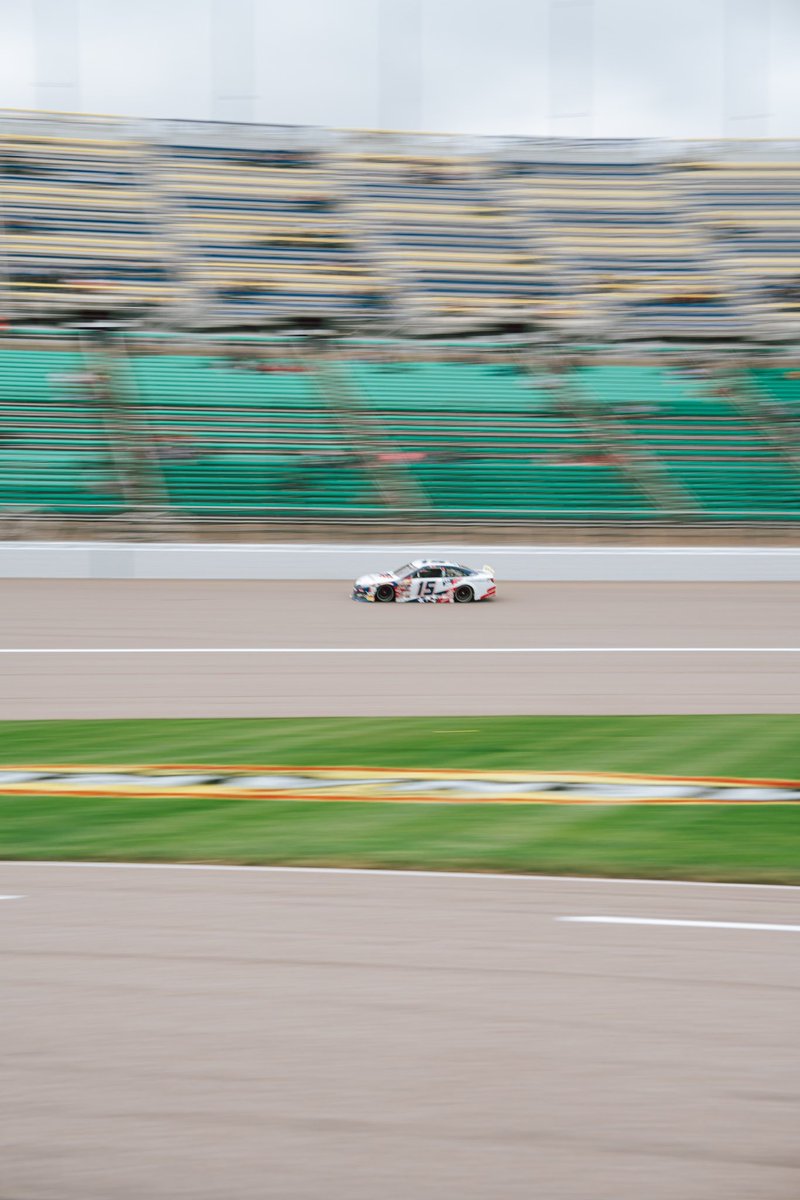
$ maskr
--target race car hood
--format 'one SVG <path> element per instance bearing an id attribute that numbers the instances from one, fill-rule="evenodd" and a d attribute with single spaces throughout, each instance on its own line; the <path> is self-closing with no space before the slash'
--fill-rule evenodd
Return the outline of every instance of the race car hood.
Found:
<path id="1" fill-rule="evenodd" d="M 391 573 L 387 572 L 379 573 L 367 574 L 360 577 L 355 581 L 355 585 L 368 588 L 387 581 L 392 582 L 397 578 Z"/>

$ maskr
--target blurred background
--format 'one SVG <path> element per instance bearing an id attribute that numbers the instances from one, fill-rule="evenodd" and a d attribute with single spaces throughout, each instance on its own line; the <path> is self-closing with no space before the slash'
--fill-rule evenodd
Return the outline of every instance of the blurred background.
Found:
<path id="1" fill-rule="evenodd" d="M 0 6 L 0 369 L 0 522 L 7 536 L 219 536 L 229 529 L 323 532 L 331 527 L 475 529 L 585 537 L 602 524 L 637 539 L 659 528 L 790 537 L 800 508 L 800 380 L 795 371 L 800 304 L 800 157 L 798 153 L 800 10 L 794 0 L 637 3 L 633 0 L 502 0 L 490 9 L 476 0 L 345 0 L 278 5 L 257 0 L 103 4 L 92 0 L 4 0 Z"/>

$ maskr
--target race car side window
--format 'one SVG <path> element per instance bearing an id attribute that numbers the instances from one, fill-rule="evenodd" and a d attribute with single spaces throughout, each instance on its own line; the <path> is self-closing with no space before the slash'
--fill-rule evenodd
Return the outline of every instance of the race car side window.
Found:
<path id="1" fill-rule="evenodd" d="M 430 567 L 426 567 L 418 570 L 415 574 L 417 578 L 442 578 L 443 574 L 442 568 Z"/>
<path id="2" fill-rule="evenodd" d="M 446 577 L 451 578 L 458 578 L 462 577 L 465 573 L 461 568 L 457 567 L 449 567 L 445 569 L 445 573 Z"/>

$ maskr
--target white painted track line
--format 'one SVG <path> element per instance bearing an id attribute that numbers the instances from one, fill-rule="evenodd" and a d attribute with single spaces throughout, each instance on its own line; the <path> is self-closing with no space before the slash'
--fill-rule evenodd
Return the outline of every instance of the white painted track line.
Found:
<path id="1" fill-rule="evenodd" d="M 800 654 L 800 647 L 763 646 L 759 647 L 737 646 L 731 647 L 613 646 L 561 647 L 447 647 L 443 646 L 417 647 L 390 646 L 384 647 L 212 647 L 205 646 L 187 647 L 159 646 L 155 647 L 0 647 L 0 655 L 103 655 L 126 654 L 168 655 L 185 654 L 198 655 L 221 654 L 271 655 L 337 655 L 360 654 L 372 655 L 443 654 L 534 654 L 538 655 L 627 654 Z"/>
<path id="2" fill-rule="evenodd" d="M 745 922 L 713 921 L 705 920 L 645 918 L 615 916 L 570 916 L 556 917 L 558 921 L 565 922 L 616 925 L 653 926 L 766 931 L 800 933 L 800 925 Z"/>
<path id="3" fill-rule="evenodd" d="M 14 900 L 18 899 L 23 898 L 22 895 L 8 894 L 4 895 L 0 895 L 0 901 L 10 900 Z"/>

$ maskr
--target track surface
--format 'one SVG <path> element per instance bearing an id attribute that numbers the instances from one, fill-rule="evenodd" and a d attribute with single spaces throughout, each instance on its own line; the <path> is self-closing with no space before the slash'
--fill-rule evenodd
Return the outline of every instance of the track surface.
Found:
<path id="1" fill-rule="evenodd" d="M 798 924 L 799 891 L 563 881 L 338 874 L 115 869 L 12 864 L 0 867 L 0 892 L 24 897 L 0 902 L 4 1081 L 0 1127 L 0 1196 L 14 1200 L 320 1200 L 531 1200 L 753 1200 L 795 1200 L 800 1190 L 796 1127 L 800 934 L 736 929 L 561 924 L 558 916 L 602 915 Z M 338 584 L 3 582 L 2 586 L 1 647 L 74 647 L 76 654 L 0 656 L 0 718 L 86 716 L 799 711 L 800 655 L 321 655 L 81 655 L 91 646 L 495 647 L 502 646 L 800 646 L 794 585 L 509 585 L 495 604 L 465 607 L 353 605 Z"/>
<path id="2" fill-rule="evenodd" d="M 508 584 L 496 602 L 466 606 L 352 604 L 345 583 L 3 581 L 0 647 L 75 647 L 74 656 L 0 655 L 0 718 L 335 715 L 746 712 L 797 712 L 800 708 L 800 654 L 605 654 L 376 654 L 228 655 L 80 654 L 85 647 L 225 647 L 234 646 L 375 648 L 496 647 L 800 647 L 799 586 L 792 584 Z"/>
<path id="3" fill-rule="evenodd" d="M 798 920 L 797 890 L 655 885 L 595 881 L 115 868 L 11 864 L 0 867 L 2 890 L 24 898 L 0 903 L 0 942 L 4 963 L 4 1076 L 0 1146 L 2 1195 L 17 1200 L 264 1200 L 489 1200 L 644 1200 L 795 1200 L 800 1182 L 797 1130 L 799 934 L 743 930 L 562 924 L 559 915 L 603 914 L 785 923 Z"/>

